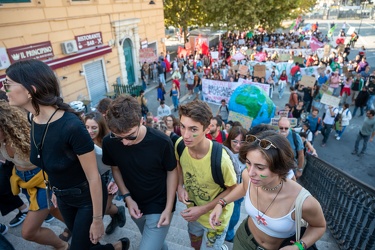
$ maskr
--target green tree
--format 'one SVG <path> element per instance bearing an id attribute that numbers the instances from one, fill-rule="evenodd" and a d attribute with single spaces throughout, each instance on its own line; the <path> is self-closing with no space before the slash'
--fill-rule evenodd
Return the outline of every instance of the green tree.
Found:
<path id="1" fill-rule="evenodd" d="M 314 0 L 251 0 L 253 1 L 245 0 L 219 0 L 221 1 L 213 0 L 203 0 L 202 4 L 205 14 L 205 22 L 217 27 L 218 26 L 225 26 L 229 29 L 242 29 L 253 28 L 256 26 L 261 26 L 264 28 L 272 30 L 278 28 L 283 20 L 294 19 L 300 14 L 306 11 L 314 5 L 316 1 Z"/>
<path id="2" fill-rule="evenodd" d="M 164 0 L 164 10 L 165 26 L 183 27 L 184 36 L 182 37 L 186 38 L 188 26 L 195 25 L 202 25 L 204 18 L 204 11 L 201 6 L 200 0 Z"/>

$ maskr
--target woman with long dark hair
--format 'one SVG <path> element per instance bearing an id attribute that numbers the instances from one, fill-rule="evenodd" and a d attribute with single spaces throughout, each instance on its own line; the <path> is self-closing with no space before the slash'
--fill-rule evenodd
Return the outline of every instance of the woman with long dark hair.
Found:
<path id="1" fill-rule="evenodd" d="M 94 144 L 81 119 L 69 105 L 63 102 L 57 77 L 48 65 L 40 61 L 32 59 L 14 63 L 6 71 L 6 79 L 4 85 L 10 105 L 17 106 L 25 109 L 32 114 L 31 147 L 30 159 L 31 163 L 41 168 L 48 176 L 47 186 L 53 191 L 53 204 L 58 206 L 67 226 L 72 233 L 71 250 L 88 249 L 98 242 L 104 234 L 103 213 L 106 202 L 105 187 L 102 183 L 98 170 L 94 149 Z M 46 197 L 48 201 L 50 197 Z"/>

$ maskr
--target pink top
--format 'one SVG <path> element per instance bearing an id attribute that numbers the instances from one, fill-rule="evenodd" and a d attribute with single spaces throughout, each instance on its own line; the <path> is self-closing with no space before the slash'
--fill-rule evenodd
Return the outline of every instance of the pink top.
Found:
<path id="1" fill-rule="evenodd" d="M 350 81 L 347 80 L 345 81 L 344 82 L 344 86 L 342 87 L 350 89 L 352 82 L 352 80 L 348 80 Z"/>

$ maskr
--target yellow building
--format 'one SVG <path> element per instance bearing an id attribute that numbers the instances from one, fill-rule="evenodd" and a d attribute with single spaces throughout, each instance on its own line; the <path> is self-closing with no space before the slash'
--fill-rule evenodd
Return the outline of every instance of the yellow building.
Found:
<path id="1" fill-rule="evenodd" d="M 79 99 L 86 99 L 91 100 L 92 107 L 96 105 L 100 99 L 104 98 L 105 94 L 112 91 L 114 83 L 127 84 L 140 84 L 140 64 L 147 60 L 154 61 L 161 52 L 165 51 L 164 39 L 165 35 L 163 5 L 161 0 L 152 1 L 148 0 L 0 0 L 0 80 L 4 80 L 6 67 L 17 61 L 34 58 L 46 62 L 55 72 L 60 81 L 62 94 L 65 102 L 69 102 Z"/>

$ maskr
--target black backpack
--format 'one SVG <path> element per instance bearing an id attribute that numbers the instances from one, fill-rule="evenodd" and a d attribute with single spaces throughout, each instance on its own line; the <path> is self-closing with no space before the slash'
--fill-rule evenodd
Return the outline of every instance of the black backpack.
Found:
<path id="1" fill-rule="evenodd" d="M 299 142 L 298 144 L 297 133 L 293 130 L 291 130 L 293 139 L 293 141 L 295 148 L 296 157 L 298 160 L 298 150 Z"/>
<path id="2" fill-rule="evenodd" d="M 241 173 L 239 165 L 232 152 L 228 148 L 221 144 L 215 141 L 212 141 L 213 145 L 212 144 L 211 163 L 211 170 L 212 176 L 216 184 L 217 184 L 222 188 L 225 190 L 226 188 L 224 184 L 224 179 L 221 167 L 222 151 L 224 148 L 226 152 L 229 156 L 232 162 L 237 178 L 237 183 L 239 182 L 241 177 Z M 185 145 L 183 141 L 184 140 L 180 140 L 176 146 L 177 141 L 180 137 L 177 134 L 173 133 L 170 136 L 171 139 L 176 148 L 178 154 L 180 158 L 186 146 Z"/>

